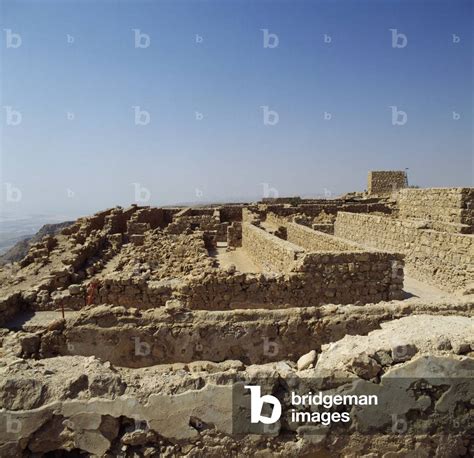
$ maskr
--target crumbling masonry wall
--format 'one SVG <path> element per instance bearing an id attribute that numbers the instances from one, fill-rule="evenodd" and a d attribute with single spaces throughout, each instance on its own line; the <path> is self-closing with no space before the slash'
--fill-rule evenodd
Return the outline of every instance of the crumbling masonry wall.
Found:
<path id="1" fill-rule="evenodd" d="M 416 221 L 400 220 L 383 216 L 366 215 L 340 212 L 335 222 L 335 235 L 380 249 L 394 250 L 404 253 L 407 272 L 415 278 L 443 288 L 449 291 L 454 291 L 466 288 L 474 281 L 474 236 L 442 232 L 424 228 L 425 226 Z"/>
<path id="2" fill-rule="evenodd" d="M 346 307 L 335 314 L 333 305 L 275 310 L 204 311 L 189 311 L 173 314 L 171 310 L 153 310 L 138 313 L 121 307 L 99 306 L 65 323 L 61 329 L 47 330 L 38 335 L 37 353 L 30 356 L 46 358 L 62 355 L 94 356 L 123 367 L 140 367 L 166 363 L 187 363 L 198 360 L 219 362 L 231 359 L 239 360 L 247 364 L 257 364 L 285 359 L 296 361 L 300 355 L 314 349 L 319 350 L 322 345 L 339 340 L 346 335 L 360 335 L 379 328 L 381 323 L 413 313 L 412 309 L 400 304 L 383 302 L 365 307 Z M 431 314 L 453 314 L 444 307 L 428 305 L 422 307 Z M 467 303 L 455 313 L 468 316 L 471 307 Z"/>
<path id="3" fill-rule="evenodd" d="M 191 214 L 191 215 L 176 216 L 171 223 L 167 226 L 166 231 L 172 234 L 178 234 L 198 229 L 204 231 L 215 231 L 217 241 L 226 241 L 227 235 L 227 228 L 229 223 L 220 221 L 219 211 L 215 210 L 211 215 L 207 214 L 195 215 Z"/>
<path id="4" fill-rule="evenodd" d="M 450 232 L 467 233 L 473 234 L 474 230 L 474 188 L 429 188 L 425 189 L 401 189 L 398 195 L 399 215 L 402 218 L 415 218 L 426 219 L 430 221 L 433 229 Z"/>
<path id="5" fill-rule="evenodd" d="M 390 214 L 393 210 L 392 205 L 388 202 L 382 201 L 378 198 L 373 198 L 362 201 L 356 201 L 352 202 L 338 199 L 316 201 L 313 203 L 305 203 L 295 206 L 286 206 L 282 204 L 263 204 L 259 205 L 259 211 L 266 212 L 271 212 L 277 215 L 284 216 L 291 216 L 297 214 L 303 214 L 310 217 L 317 217 L 323 213 L 330 215 L 336 215 L 338 211 L 346 211 L 358 213 L 367 213 L 378 212 Z"/>
<path id="6" fill-rule="evenodd" d="M 272 212 L 267 212 L 265 216 L 265 221 L 276 226 L 285 226 L 290 220 L 291 222 L 291 216 L 285 217 Z"/>

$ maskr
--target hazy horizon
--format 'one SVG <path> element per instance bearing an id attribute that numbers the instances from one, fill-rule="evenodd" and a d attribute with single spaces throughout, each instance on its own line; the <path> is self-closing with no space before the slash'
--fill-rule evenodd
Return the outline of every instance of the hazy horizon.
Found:
<path id="1" fill-rule="evenodd" d="M 409 183 L 422 187 L 473 186 L 473 67 L 472 2 L 467 0 L 441 1 L 226 1 L 120 1 L 116 2 L 1 0 L 1 202 L 0 215 L 86 215 L 112 206 L 149 205 L 248 200 L 253 201 L 266 196 L 333 196 L 365 189 L 368 170 L 408 170 Z"/>

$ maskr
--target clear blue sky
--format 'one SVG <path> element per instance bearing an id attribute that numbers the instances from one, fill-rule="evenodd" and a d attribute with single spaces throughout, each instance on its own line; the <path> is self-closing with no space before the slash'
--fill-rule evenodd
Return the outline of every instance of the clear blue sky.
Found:
<path id="1" fill-rule="evenodd" d="M 410 183 L 422 186 L 473 186 L 473 9 L 471 0 L 421 1 L 256 1 L 7 1 L 1 1 L 2 33 L 1 49 L 2 205 L 3 211 L 82 214 L 135 201 L 135 182 L 151 191 L 150 204 L 262 197 L 265 183 L 282 195 L 334 194 L 366 188 L 367 170 L 409 169 Z M 134 105 L 150 113 L 151 119 L 148 125 L 135 125 Z M 150 47 L 136 49 L 134 28 L 150 36 Z M 265 126 L 262 105 L 279 113 L 279 123 Z M 407 47 L 392 48 L 392 28 L 407 36 Z M 392 125 L 392 105 L 408 114 L 405 125 Z M 265 49 L 263 28 L 278 36 L 279 46 Z M 22 190 L 19 202 L 6 199 L 6 185 Z M 21 124 L 9 126 L 7 108 L 21 113 Z M 461 40 L 453 43 L 453 34 Z M 323 119 L 326 111 L 332 119 Z"/>

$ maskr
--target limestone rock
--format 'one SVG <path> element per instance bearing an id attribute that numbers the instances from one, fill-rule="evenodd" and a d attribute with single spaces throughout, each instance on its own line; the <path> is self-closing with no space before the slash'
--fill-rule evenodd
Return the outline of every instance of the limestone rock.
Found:
<path id="1" fill-rule="evenodd" d="M 392 360 L 396 363 L 410 360 L 417 352 L 417 348 L 415 345 L 407 343 L 409 344 L 397 344 L 392 347 L 391 352 Z"/>
<path id="2" fill-rule="evenodd" d="M 298 360 L 297 363 L 297 367 L 299 371 L 306 369 L 310 367 L 314 364 L 317 355 L 315 350 L 312 350 L 306 354 L 301 356 Z"/>
<path id="3" fill-rule="evenodd" d="M 81 293 L 81 286 L 77 284 L 73 284 L 68 287 L 68 289 L 70 294 L 73 295 L 77 295 Z"/>

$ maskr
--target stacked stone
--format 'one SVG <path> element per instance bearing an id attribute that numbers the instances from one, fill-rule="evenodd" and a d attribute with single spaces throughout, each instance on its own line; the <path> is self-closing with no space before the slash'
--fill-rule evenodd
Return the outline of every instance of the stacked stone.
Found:
<path id="1" fill-rule="evenodd" d="M 249 223 L 243 223 L 242 230 L 242 245 L 252 259 L 265 270 L 281 273 L 290 271 L 294 261 L 304 253 L 303 249 L 291 243 L 274 236 L 268 233 L 264 230 L 256 226 Z"/>
<path id="2" fill-rule="evenodd" d="M 370 245 L 382 250 L 394 250 L 405 254 L 407 271 L 415 278 L 443 288 L 449 291 L 464 289 L 474 282 L 474 239 L 472 235 L 457 234 L 432 230 L 425 222 L 417 220 L 400 220 L 389 217 L 357 214 L 344 212 L 340 212 L 335 223 L 335 235 L 363 244 L 370 241 Z"/>
<path id="3" fill-rule="evenodd" d="M 361 247 L 341 239 L 325 233 L 319 232 L 297 223 L 289 223 L 286 225 L 287 231 L 287 239 L 288 241 L 300 246 L 309 251 L 360 251 Z"/>
<path id="4" fill-rule="evenodd" d="M 368 175 L 368 193 L 378 195 L 389 194 L 400 189 L 407 187 L 407 176 L 405 171 L 370 171 Z"/>
<path id="5" fill-rule="evenodd" d="M 399 215 L 402 218 L 416 218 L 429 220 L 434 230 L 440 230 L 449 232 L 470 233 L 474 233 L 474 188 L 429 188 L 425 189 L 405 189 L 400 191 L 398 195 Z"/>
<path id="6" fill-rule="evenodd" d="M 359 245 L 354 245 L 330 235 L 316 232 L 308 228 L 292 223 L 286 225 L 290 233 L 293 226 L 296 234 L 303 233 L 304 237 L 296 238 L 307 245 L 306 247 L 280 239 L 248 223 L 243 223 L 242 245 L 254 262 L 261 267 L 263 271 L 290 275 L 283 283 L 284 288 L 280 290 L 278 285 L 274 287 L 277 292 L 285 291 L 282 297 L 265 298 L 265 302 L 285 302 L 296 305 L 315 305 L 333 301 L 340 303 L 379 301 L 386 299 L 400 298 L 403 285 L 403 254 L 369 250 L 363 251 Z M 265 290 L 264 282 L 260 282 L 258 288 Z M 345 251 L 339 249 L 335 251 L 334 247 L 343 247 Z M 328 250 L 329 245 L 333 250 Z M 306 252 L 304 248 L 310 248 Z"/>
<path id="7" fill-rule="evenodd" d="M 228 251 L 229 251 L 242 246 L 242 223 L 237 221 L 233 221 L 227 228 L 227 247 Z"/>

